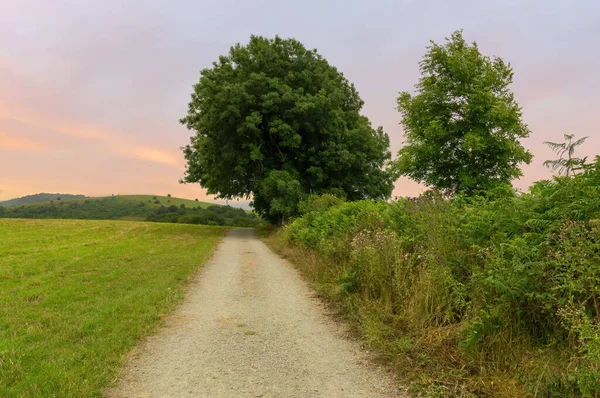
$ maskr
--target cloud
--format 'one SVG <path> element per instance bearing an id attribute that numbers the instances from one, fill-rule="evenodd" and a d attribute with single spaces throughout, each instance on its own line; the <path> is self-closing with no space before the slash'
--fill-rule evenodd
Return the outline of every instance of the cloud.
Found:
<path id="1" fill-rule="evenodd" d="M 598 100 L 600 81 L 594 75 L 600 64 L 598 53 L 590 50 L 599 40 L 597 3 L 583 1 L 578 8 L 567 2 L 548 2 L 542 19 L 536 2 L 466 2 L 381 0 L 375 8 L 364 2 L 320 2 L 316 0 L 291 3 L 263 0 L 259 2 L 273 12 L 265 13 L 253 3 L 229 0 L 207 4 L 185 0 L 177 8 L 165 1 L 151 1 L 151 6 L 141 9 L 133 2 L 114 0 L 91 2 L 33 0 L 25 2 L 8 2 L 0 16 L 0 133 L 0 170 L 11 170 L 0 175 L 5 197 L 47 190 L 83 192 L 90 194 L 164 192 L 202 198 L 205 192 L 196 184 L 178 185 L 186 163 L 177 148 L 189 142 L 190 132 L 176 122 L 185 112 L 192 84 L 198 81 L 198 70 L 208 66 L 234 42 L 246 43 L 251 33 L 271 36 L 296 37 L 310 48 L 314 47 L 354 83 L 365 101 L 364 114 L 390 134 L 393 155 L 402 146 L 401 116 L 394 107 L 398 91 L 411 90 L 419 77 L 418 63 L 430 38 L 439 42 L 457 27 L 463 27 L 468 41 L 476 40 L 486 55 L 499 55 L 515 66 L 514 93 L 534 134 L 524 143 L 537 155 L 533 165 L 526 168 L 520 187 L 547 172 L 540 163 L 551 155 L 541 142 L 561 140 L 563 132 L 591 136 L 579 153 L 594 155 L 600 147 Z M 397 182 L 394 194 L 415 196 L 424 188 L 404 178 Z M 318 5 L 321 12 L 315 15 L 314 7 Z"/>
<path id="2" fill-rule="evenodd" d="M 50 128 L 61 134 L 74 137 L 93 139 L 102 139 L 105 133 L 97 129 L 84 126 L 73 123 L 66 123 L 53 120 L 44 119 L 42 115 L 35 115 L 34 111 L 28 112 L 23 109 L 17 109 L 12 104 L 9 111 L 7 106 L 0 107 L 0 118 L 11 120 L 34 127 L 41 128 Z M 0 97 L 0 105 L 3 105 L 2 100 Z"/>
<path id="3" fill-rule="evenodd" d="M 33 140 L 28 139 L 20 137 L 16 137 L 4 132 L 0 132 L 0 150 L 16 151 L 23 152 L 42 152 L 50 150 L 49 147 Z"/>
<path id="4" fill-rule="evenodd" d="M 129 157 L 136 159 L 158 163 L 163 164 L 180 167 L 181 163 L 181 160 L 173 154 L 169 152 L 165 151 L 161 149 L 148 147 L 130 147 L 123 151 L 122 154 Z"/>
<path id="5" fill-rule="evenodd" d="M 86 152 L 89 157 L 101 152 L 108 156 L 112 153 L 124 158 L 170 166 L 180 169 L 183 167 L 183 158 L 175 151 L 166 150 L 157 146 L 143 146 L 137 142 L 135 134 L 125 131 L 116 131 L 94 127 L 72 122 L 43 117 L 33 118 L 26 109 L 18 109 L 16 116 L 12 111 L 16 109 L 11 107 L 10 112 L 0 109 L 0 149 L 23 152 L 42 152 L 56 149 L 56 143 L 60 143 L 66 153 L 72 156 L 76 153 Z M 50 139 L 53 145 L 46 143 Z"/>

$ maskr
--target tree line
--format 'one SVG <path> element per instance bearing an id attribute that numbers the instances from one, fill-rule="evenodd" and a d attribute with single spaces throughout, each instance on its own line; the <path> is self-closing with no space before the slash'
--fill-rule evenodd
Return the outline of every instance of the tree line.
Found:
<path id="1" fill-rule="evenodd" d="M 255 211 L 273 223 L 281 223 L 299 214 L 299 204 L 311 194 L 331 194 L 349 201 L 390 198 L 395 179 L 405 176 L 450 195 L 469 194 L 507 184 L 522 175 L 521 165 L 530 163 L 533 155 L 519 142 L 531 133 L 522 116 L 522 111 L 509 87 L 513 79 L 513 67 L 501 58 L 483 55 L 475 42 L 468 43 L 459 29 L 441 44 L 432 41 L 419 65 L 421 76 L 412 94 L 407 91 L 400 92 L 397 103 L 406 140 L 395 161 L 391 160 L 388 136 L 381 127 L 375 127 L 360 112 L 364 104 L 353 84 L 314 50 L 306 49 L 298 40 L 252 36 L 247 45 L 235 44 L 209 68 L 202 70 L 199 82 L 194 85 L 186 116 L 180 121 L 195 133 L 183 150 L 187 163 L 183 183 L 198 183 L 220 198 L 252 198 Z"/>

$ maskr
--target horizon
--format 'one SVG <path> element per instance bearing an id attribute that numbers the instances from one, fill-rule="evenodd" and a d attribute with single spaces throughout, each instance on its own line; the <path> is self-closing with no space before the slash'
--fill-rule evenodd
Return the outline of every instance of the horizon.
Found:
<path id="1" fill-rule="evenodd" d="M 5 202 L 10 202 L 10 201 L 38 195 L 54 195 L 59 196 L 63 195 L 76 196 L 83 196 L 83 198 L 68 198 L 67 201 L 81 199 L 99 199 L 111 197 L 132 196 L 155 196 L 163 198 L 170 198 L 187 200 L 219 205 L 227 205 L 248 210 L 252 210 L 249 204 L 249 201 L 229 200 L 222 199 L 218 200 L 209 198 L 201 200 L 198 198 L 184 198 L 175 196 L 168 194 L 160 195 L 162 194 L 145 193 L 123 194 L 114 194 L 98 196 L 89 196 L 82 193 L 56 192 L 38 192 L 36 193 L 28 194 L 8 199 L 0 199 L 0 206 Z"/>
<path id="2" fill-rule="evenodd" d="M 412 91 L 420 76 L 418 65 L 430 40 L 440 43 L 456 29 L 463 29 L 465 40 L 477 42 L 483 55 L 501 57 L 514 67 L 514 81 L 511 88 L 532 134 L 521 143 L 535 155 L 531 165 L 522 167 L 524 176 L 512 185 L 524 191 L 535 181 L 552 177 L 552 172 L 541 163 L 556 157 L 543 141 L 561 141 L 564 133 L 590 137 L 575 155 L 579 157 L 598 155 L 600 147 L 600 104 L 599 53 L 591 51 L 600 41 L 600 5 L 588 0 L 576 3 L 527 1 L 462 2 L 450 5 L 440 0 L 427 2 L 405 1 L 380 1 L 367 5 L 356 1 L 321 4 L 313 0 L 294 5 L 265 0 L 256 5 L 231 0 L 219 3 L 180 1 L 175 4 L 164 1 L 149 1 L 143 6 L 112 1 L 83 4 L 35 0 L 25 4 L 8 3 L 0 16 L 0 171 L 0 201 L 42 192 L 82 193 L 91 197 L 167 192 L 177 197 L 214 201 L 198 184 L 179 185 L 186 164 L 179 148 L 187 144 L 192 133 L 177 122 L 185 115 L 193 85 L 198 81 L 199 73 L 236 43 L 246 44 L 251 35 L 291 37 L 316 50 L 354 84 L 365 103 L 362 111 L 374 126 L 383 126 L 390 137 L 393 158 L 403 142 L 400 113 L 394 108 L 399 91 Z M 393 196 L 416 196 L 426 188 L 404 177 L 396 182 Z"/>

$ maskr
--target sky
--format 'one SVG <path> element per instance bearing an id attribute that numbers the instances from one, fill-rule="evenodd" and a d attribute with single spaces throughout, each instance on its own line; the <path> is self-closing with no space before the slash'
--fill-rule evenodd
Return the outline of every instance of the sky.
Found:
<path id="1" fill-rule="evenodd" d="M 418 64 L 431 40 L 440 43 L 456 29 L 462 29 L 465 39 L 477 42 L 483 54 L 502 57 L 514 67 L 513 93 L 533 134 L 522 143 L 535 155 L 531 165 L 523 167 L 524 176 L 513 184 L 524 191 L 532 182 L 551 177 L 551 172 L 542 165 L 544 160 L 555 158 L 543 141 L 561 141 L 564 133 L 590 137 L 577 155 L 592 157 L 600 152 L 600 1 L 510 0 L 497 1 L 439 0 L 321 0 L 285 1 L 259 0 L 171 1 L 81 0 L 0 0 L 0 200 L 41 192 L 80 193 L 90 196 L 143 193 L 212 200 L 198 184 L 178 184 L 186 167 L 180 147 L 188 143 L 192 133 L 177 121 L 185 115 L 193 84 L 198 81 L 200 72 L 236 43 L 247 43 L 251 35 L 291 37 L 316 50 L 355 84 L 365 103 L 363 113 L 390 135 L 393 155 L 404 143 L 396 101 L 399 91 L 412 91 L 419 78 Z M 424 187 L 405 178 L 396 181 L 395 196 L 416 196 Z"/>

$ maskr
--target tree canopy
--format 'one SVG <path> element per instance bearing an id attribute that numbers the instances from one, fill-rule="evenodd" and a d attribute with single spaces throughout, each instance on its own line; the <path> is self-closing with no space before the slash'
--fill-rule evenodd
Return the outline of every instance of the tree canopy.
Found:
<path id="1" fill-rule="evenodd" d="M 469 44 L 463 39 L 462 31 L 455 31 L 442 46 L 432 41 L 420 65 L 421 76 L 414 96 L 405 91 L 399 94 L 398 103 L 406 138 L 406 145 L 400 150 L 394 167 L 397 175 L 406 175 L 417 181 L 451 192 L 481 190 L 489 188 L 500 183 L 507 183 L 523 174 L 518 165 L 531 162 L 532 156 L 518 141 L 531 133 L 522 119 L 521 110 L 508 86 L 512 83 L 513 73 L 511 66 L 498 57 L 490 58 L 481 54 L 476 43 Z"/>
<path id="2" fill-rule="evenodd" d="M 390 157 L 388 137 L 381 128 L 374 129 L 367 118 L 360 114 L 363 102 L 355 88 L 341 73 L 314 50 L 308 50 L 297 40 L 252 36 L 248 45 L 234 45 L 226 56 L 220 56 L 211 68 L 202 70 L 200 80 L 194 87 L 187 115 L 180 121 L 194 132 L 190 144 L 182 148 L 188 165 L 182 182 L 199 183 L 220 198 L 253 197 L 255 210 L 272 222 L 294 214 L 300 197 L 312 193 L 332 193 L 353 200 L 388 197 L 393 187 L 391 177 L 383 167 Z"/>

